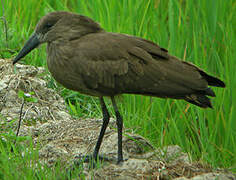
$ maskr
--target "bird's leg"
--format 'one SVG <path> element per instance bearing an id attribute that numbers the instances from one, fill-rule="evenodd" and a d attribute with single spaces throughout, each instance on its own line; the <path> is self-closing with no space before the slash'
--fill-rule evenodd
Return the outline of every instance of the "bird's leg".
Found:
<path id="1" fill-rule="evenodd" d="M 100 97 L 100 103 L 103 115 L 103 123 L 98 139 L 93 153 L 93 157 L 96 159 L 97 159 L 99 151 L 104 135 L 109 122 L 110 116 L 104 101 L 103 97 Z"/>
<path id="2" fill-rule="evenodd" d="M 123 120 L 121 114 L 120 114 L 116 103 L 115 100 L 114 96 L 111 96 L 111 99 L 113 107 L 115 112 L 116 118 L 116 122 L 118 130 L 118 159 L 117 164 L 118 164 L 123 161 L 122 143 L 122 136 Z"/>
<path id="3" fill-rule="evenodd" d="M 79 156 L 80 159 L 82 159 L 82 162 L 88 162 L 91 163 L 91 167 L 93 168 L 96 167 L 95 161 L 96 162 L 97 160 L 108 161 L 114 161 L 114 159 L 105 157 L 99 155 L 99 151 L 105 132 L 107 127 L 109 123 L 110 116 L 104 101 L 103 97 L 100 97 L 100 103 L 103 115 L 103 124 L 101 129 L 100 132 L 96 145 L 94 151 L 92 155 L 83 156 Z M 79 165 L 81 162 L 80 160 L 78 163 Z"/>

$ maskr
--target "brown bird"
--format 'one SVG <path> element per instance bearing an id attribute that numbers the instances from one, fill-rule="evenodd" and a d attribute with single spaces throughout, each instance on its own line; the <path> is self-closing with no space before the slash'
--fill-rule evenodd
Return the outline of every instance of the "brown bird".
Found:
<path id="1" fill-rule="evenodd" d="M 174 56 L 170 55 L 167 50 L 148 40 L 133 36 L 123 34 L 107 32 L 97 23 L 88 17 L 64 11 L 49 13 L 40 20 L 36 27 L 35 31 L 19 53 L 13 61 L 13 64 L 22 58 L 39 45 L 43 43 L 47 43 L 47 60 L 48 68 L 55 80 L 69 89 L 93 96 L 99 97 L 103 116 L 103 123 L 92 158 L 97 160 L 100 146 L 106 129 L 109 122 L 110 116 L 104 101 L 104 96 L 110 96 L 116 116 L 116 121 L 118 129 L 118 163 L 123 161 L 122 148 L 122 133 L 123 121 L 114 98 L 115 95 L 124 94 L 137 94 L 165 98 L 182 99 L 203 108 L 212 107 L 210 100 L 207 96 L 215 97 L 215 93 L 207 86 L 225 87 L 224 82 L 208 74 L 193 64 L 183 61 Z"/>

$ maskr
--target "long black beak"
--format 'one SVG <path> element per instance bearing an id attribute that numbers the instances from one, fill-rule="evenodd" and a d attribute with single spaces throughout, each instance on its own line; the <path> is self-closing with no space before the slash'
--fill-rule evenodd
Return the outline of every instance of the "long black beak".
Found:
<path id="1" fill-rule="evenodd" d="M 13 64 L 14 64 L 19 61 L 19 60 L 25 56 L 40 44 L 40 42 L 36 34 L 34 33 L 30 38 L 25 44 L 24 46 L 15 58 L 14 57 Z"/>

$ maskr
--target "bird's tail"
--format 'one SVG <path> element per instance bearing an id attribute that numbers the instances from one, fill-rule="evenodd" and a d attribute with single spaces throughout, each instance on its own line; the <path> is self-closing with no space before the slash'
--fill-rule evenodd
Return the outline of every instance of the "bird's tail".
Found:
<path id="1" fill-rule="evenodd" d="M 214 92 L 211 88 L 208 88 L 202 91 L 196 91 L 196 93 L 194 94 L 188 95 L 184 97 L 184 100 L 188 101 L 188 102 L 203 108 L 209 108 L 207 107 L 213 108 L 213 107 L 210 100 L 207 96 L 211 96 L 214 97 L 216 96 Z M 225 87 L 225 83 L 219 79 L 215 77 L 211 76 L 207 74 L 203 71 L 199 70 L 199 72 L 208 83 L 209 86 L 221 87 Z"/>
<path id="2" fill-rule="evenodd" d="M 201 70 L 199 70 L 199 72 L 205 79 L 206 80 L 207 80 L 209 86 L 221 87 L 224 88 L 225 87 L 225 83 L 219 79 L 210 75 L 209 75 L 203 71 Z"/>
<path id="3" fill-rule="evenodd" d="M 204 108 L 209 108 L 207 107 L 213 108 L 213 107 L 210 100 L 206 95 L 198 94 L 191 94 L 193 95 L 189 95 L 185 96 L 184 100 L 188 101 L 190 103 L 198 106 Z"/>

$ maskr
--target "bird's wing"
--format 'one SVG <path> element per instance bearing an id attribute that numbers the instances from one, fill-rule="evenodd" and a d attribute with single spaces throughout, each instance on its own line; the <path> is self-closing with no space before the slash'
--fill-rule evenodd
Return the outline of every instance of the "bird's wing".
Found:
<path id="1" fill-rule="evenodd" d="M 93 34 L 86 36 L 75 42 L 74 47 L 76 47 L 74 55 L 71 59 L 74 65 L 74 74 L 82 77 L 84 82 L 88 88 L 97 90 L 109 95 L 123 93 L 130 93 L 143 94 L 164 97 L 173 97 L 176 95 L 192 94 L 195 90 L 202 90 L 207 88 L 207 81 L 202 77 L 197 68 L 181 61 L 175 57 L 168 55 L 168 51 L 147 40 L 126 35 L 109 33 L 102 33 L 100 34 Z"/>

